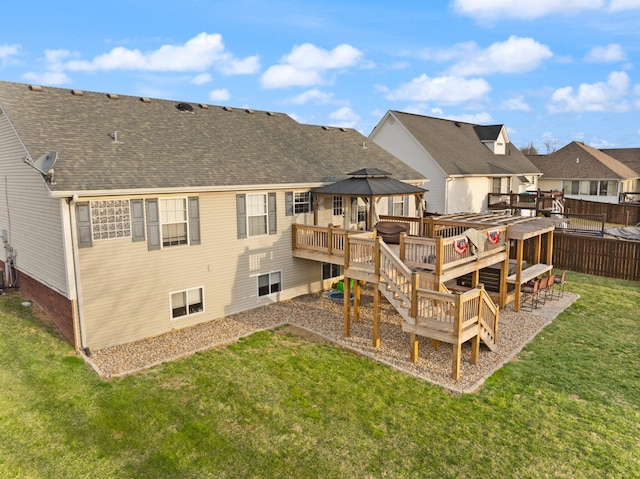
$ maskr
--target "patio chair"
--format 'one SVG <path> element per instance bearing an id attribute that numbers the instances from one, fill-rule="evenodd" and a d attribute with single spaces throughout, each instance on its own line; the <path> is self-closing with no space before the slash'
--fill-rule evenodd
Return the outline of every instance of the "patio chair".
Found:
<path id="1" fill-rule="evenodd" d="M 554 298 L 555 280 L 556 275 L 551 273 L 548 277 L 546 288 L 544 290 L 544 295 L 545 301 L 545 303 L 548 295 L 549 299 L 553 300 Z"/>
<path id="2" fill-rule="evenodd" d="M 554 287 L 554 291 L 555 290 L 557 295 L 557 299 L 558 299 L 564 295 L 564 289 L 567 271 L 563 271 L 561 275 L 555 277 L 555 285 L 558 287 Z"/>
<path id="3" fill-rule="evenodd" d="M 546 293 L 545 295 L 548 285 L 550 276 L 542 276 L 539 280 L 538 302 L 542 302 L 543 305 L 546 304 Z"/>
<path id="4" fill-rule="evenodd" d="M 540 280 L 537 279 L 531 282 L 523 284 L 521 288 L 522 297 L 520 306 L 524 309 L 524 306 L 528 303 L 530 303 L 530 311 L 537 307 L 538 298 L 539 294 Z"/>

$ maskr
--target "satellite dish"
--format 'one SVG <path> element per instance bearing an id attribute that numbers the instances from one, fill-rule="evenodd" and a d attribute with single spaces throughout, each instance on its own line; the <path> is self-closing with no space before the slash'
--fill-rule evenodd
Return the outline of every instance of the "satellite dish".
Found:
<path id="1" fill-rule="evenodd" d="M 53 167 L 57 159 L 58 153 L 53 151 L 39 157 L 35 162 L 29 156 L 23 157 L 23 161 L 30 166 L 43 175 L 49 178 L 52 184 L 54 184 L 53 179 Z"/>
<path id="2" fill-rule="evenodd" d="M 53 151 L 38 158 L 34 163 L 33 167 L 43 174 L 47 174 L 53 167 L 57 159 L 57 152 Z"/>

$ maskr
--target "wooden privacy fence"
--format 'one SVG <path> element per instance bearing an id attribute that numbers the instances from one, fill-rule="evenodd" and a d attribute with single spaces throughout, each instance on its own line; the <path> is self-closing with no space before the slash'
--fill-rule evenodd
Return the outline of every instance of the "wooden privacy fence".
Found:
<path id="1" fill-rule="evenodd" d="M 640 222 L 640 205 L 607 203 L 584 200 L 579 199 L 565 198 L 565 213 L 572 213 L 588 215 L 605 215 L 605 222 L 609 223 L 620 224 L 627 226 L 634 225 Z"/>
<path id="2" fill-rule="evenodd" d="M 568 270 L 581 273 L 627 280 L 640 281 L 640 241 L 634 241 L 566 233 L 554 233 L 553 244 L 553 262 L 554 268 Z M 525 244 L 525 257 L 531 259 L 534 255 L 535 243 L 528 240 Z M 546 245 L 542 245 L 543 255 L 546 254 Z"/>

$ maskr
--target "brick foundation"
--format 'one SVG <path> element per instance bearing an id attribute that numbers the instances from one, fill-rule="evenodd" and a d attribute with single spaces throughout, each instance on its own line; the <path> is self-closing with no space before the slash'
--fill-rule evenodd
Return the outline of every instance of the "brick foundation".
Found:
<path id="1" fill-rule="evenodd" d="M 73 316 L 73 301 L 39 282 L 19 270 L 17 273 L 17 285 L 22 295 L 40 307 L 51 321 L 56 325 L 66 339 L 74 346 L 75 340 Z"/>

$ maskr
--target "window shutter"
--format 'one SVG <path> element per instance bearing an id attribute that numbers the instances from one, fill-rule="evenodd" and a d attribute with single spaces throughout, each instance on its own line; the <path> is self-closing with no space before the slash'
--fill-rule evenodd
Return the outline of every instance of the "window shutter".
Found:
<path id="1" fill-rule="evenodd" d="M 388 198 L 388 215 L 391 216 L 394 214 L 393 203 L 393 197 L 391 196 L 389 197 Z"/>
<path id="2" fill-rule="evenodd" d="M 294 209 L 293 206 L 293 192 L 285 192 L 285 206 L 286 216 L 293 216 Z"/>
<path id="3" fill-rule="evenodd" d="M 312 212 L 314 211 L 314 200 L 313 193 L 310 192 L 309 195 L 309 211 Z"/>
<path id="4" fill-rule="evenodd" d="M 237 214 L 237 238 L 247 238 L 247 225 L 246 202 L 246 194 L 236 194 Z"/>
<path id="5" fill-rule="evenodd" d="M 146 205 L 147 222 L 148 244 L 148 250 L 158 250 L 161 248 L 160 239 L 160 227 L 158 203 L 158 199 L 148 199 L 144 201 Z"/>
<path id="6" fill-rule="evenodd" d="M 189 197 L 188 200 L 189 229 L 190 243 L 192 245 L 199 245 L 201 240 L 200 237 L 199 205 L 199 201 L 198 197 Z"/>
<path id="7" fill-rule="evenodd" d="M 146 240 L 145 239 L 144 214 L 143 200 L 139 199 L 130 200 L 131 212 L 132 234 L 132 242 L 142 241 Z"/>
<path id="8" fill-rule="evenodd" d="M 276 205 L 276 192 L 268 193 L 268 216 L 269 234 L 277 234 L 277 228 Z"/>
<path id="9" fill-rule="evenodd" d="M 358 204 L 357 197 L 351 197 L 351 223 L 357 223 L 358 219 Z"/>
<path id="10" fill-rule="evenodd" d="M 409 208 L 409 196 L 404 196 L 403 199 L 403 216 L 408 216 Z"/>
<path id="11" fill-rule="evenodd" d="M 89 202 L 76 203 L 76 220 L 78 243 L 78 248 L 88 247 L 92 247 L 91 219 L 90 206 Z"/>

